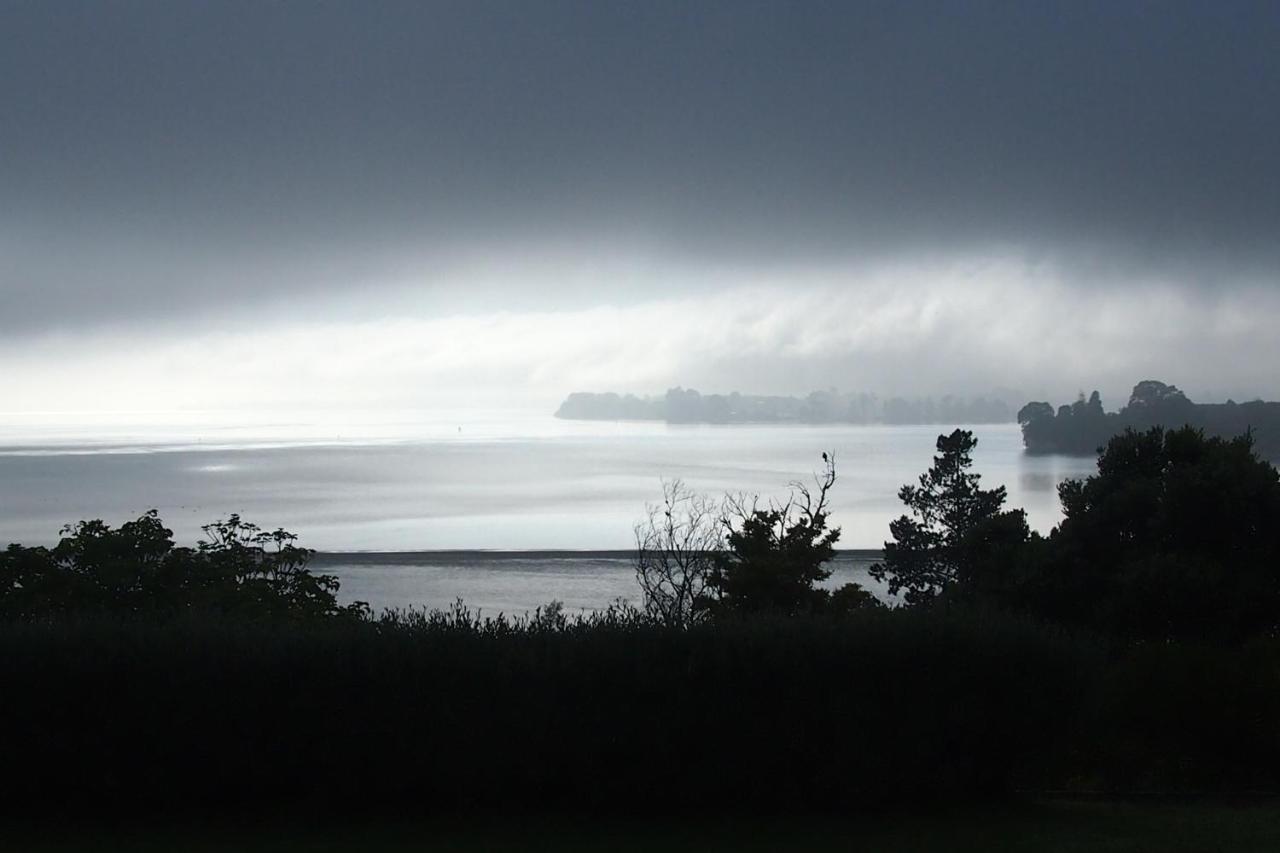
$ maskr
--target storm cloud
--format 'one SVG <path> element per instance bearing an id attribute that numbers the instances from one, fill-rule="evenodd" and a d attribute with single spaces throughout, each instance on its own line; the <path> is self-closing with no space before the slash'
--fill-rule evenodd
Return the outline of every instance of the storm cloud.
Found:
<path id="1" fill-rule="evenodd" d="M 1207 388 L 1280 392 L 1261 367 L 1280 283 L 1280 8 L 1273 3 L 516 2 L 447 3 L 9 2 L 0 11 L 0 322 L 11 367 L 68 335 L 79 343 L 140 326 L 167 340 L 245 334 L 271 322 L 343 341 L 338 323 L 469 323 L 480 317 L 560 317 L 543 328 L 571 329 L 592 310 L 634 312 L 628 322 L 654 324 L 656 313 L 743 304 L 743 293 L 765 294 L 757 321 L 786 327 L 795 305 L 850 311 L 840 335 L 800 328 L 759 353 L 737 336 L 666 343 L 634 381 L 651 387 L 685 379 L 746 387 L 745 376 L 766 384 L 1027 386 L 1034 365 L 1047 388 L 1134 380 L 1167 353 L 1170 381 L 1186 370 Z M 631 353 L 606 340 L 571 347 L 560 333 L 554 345 L 531 338 L 526 360 L 589 381 L 574 365 Z M 1004 376 L 992 343 L 1020 336 L 999 324 L 1016 318 L 1024 330 L 1061 324 L 1019 375 Z M 946 283 L 957 322 L 930 333 L 866 325 L 892 306 L 925 317 Z M 1207 362 L 1178 347 L 1138 343 L 1208 334 L 1217 356 Z M 912 350 L 889 357 L 866 343 L 889 328 Z M 1093 359 L 1070 349 L 1084 337 Z"/>

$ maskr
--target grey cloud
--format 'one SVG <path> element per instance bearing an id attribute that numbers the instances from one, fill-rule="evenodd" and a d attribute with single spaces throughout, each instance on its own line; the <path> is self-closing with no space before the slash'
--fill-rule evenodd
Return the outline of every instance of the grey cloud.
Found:
<path id="1" fill-rule="evenodd" d="M 1161 275 L 1206 288 L 1278 278 L 1280 222 L 1280 8 L 1273 3 L 1040 3 L 488 2 L 444 3 L 6 3 L 0 15 L 0 324 L 12 328 L 97 321 L 147 310 L 174 315 L 247 301 L 339 292 L 358 276 L 445 254 L 458 245 L 493 248 L 542 240 L 569 245 L 628 240 L 687 263 L 787 264 L 823 259 L 894 257 L 1011 246 L 1074 266 L 1083 285 L 1095 268 Z"/>

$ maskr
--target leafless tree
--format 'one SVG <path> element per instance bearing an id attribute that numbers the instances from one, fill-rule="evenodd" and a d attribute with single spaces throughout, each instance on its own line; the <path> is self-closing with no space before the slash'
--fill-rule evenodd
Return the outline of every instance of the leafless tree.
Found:
<path id="1" fill-rule="evenodd" d="M 802 523 L 813 526 L 820 520 L 824 522 L 829 512 L 829 493 L 836 480 L 835 453 L 823 452 L 821 456 L 823 464 L 822 470 L 813 475 L 813 487 L 801 481 L 795 481 L 790 484 L 791 495 L 789 500 Z"/>
<path id="2" fill-rule="evenodd" d="M 646 614 L 668 625 L 687 626 L 701 617 L 695 604 L 704 593 L 707 577 L 724 542 L 723 510 L 720 504 L 694 491 L 677 479 L 662 481 L 663 497 L 660 503 L 646 505 L 646 518 L 635 526 L 637 547 L 636 576 L 643 594 Z"/>
<path id="3" fill-rule="evenodd" d="M 720 526 L 729 531 L 740 528 L 745 519 L 767 517 L 774 518 L 773 539 L 778 542 L 785 538 L 788 532 L 799 526 L 823 528 L 829 513 L 829 494 L 836 481 L 835 453 L 822 452 L 822 469 L 814 473 L 812 485 L 800 480 L 790 482 L 785 500 L 770 499 L 763 504 L 759 495 L 749 495 L 745 493 L 727 494 L 724 500 Z"/>

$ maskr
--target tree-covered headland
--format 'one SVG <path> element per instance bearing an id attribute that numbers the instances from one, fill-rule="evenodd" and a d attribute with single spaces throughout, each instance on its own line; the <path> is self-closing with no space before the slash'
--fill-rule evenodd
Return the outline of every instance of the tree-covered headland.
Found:
<path id="1" fill-rule="evenodd" d="M 1106 412 L 1096 389 L 1087 399 L 1082 393 L 1073 404 L 1056 407 L 1041 401 L 1027 403 L 1017 412 L 1017 421 L 1021 426 L 1026 449 L 1033 453 L 1058 453 L 1093 455 L 1112 437 L 1128 429 L 1143 430 L 1158 426 L 1172 429 L 1187 425 L 1200 429 L 1209 435 L 1229 438 L 1249 432 L 1253 435 L 1255 449 L 1263 458 L 1280 460 L 1280 402 L 1254 401 L 1239 403 L 1232 400 L 1219 404 L 1192 402 L 1175 386 L 1154 380 L 1144 380 L 1135 386 L 1126 405 L 1117 412 Z"/>

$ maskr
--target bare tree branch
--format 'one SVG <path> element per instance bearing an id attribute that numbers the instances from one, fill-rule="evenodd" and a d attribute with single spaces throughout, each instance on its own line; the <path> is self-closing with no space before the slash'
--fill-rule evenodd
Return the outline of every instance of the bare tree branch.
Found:
<path id="1" fill-rule="evenodd" d="M 636 576 L 643 594 L 646 613 L 667 625 L 687 626 L 699 617 L 695 604 L 704 594 L 707 575 L 714 563 L 715 556 L 723 547 L 724 532 L 722 526 L 723 508 L 708 498 L 693 491 L 680 480 L 663 481 L 663 501 L 646 506 L 646 518 L 635 526 L 636 545 Z"/>

